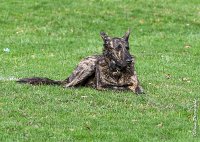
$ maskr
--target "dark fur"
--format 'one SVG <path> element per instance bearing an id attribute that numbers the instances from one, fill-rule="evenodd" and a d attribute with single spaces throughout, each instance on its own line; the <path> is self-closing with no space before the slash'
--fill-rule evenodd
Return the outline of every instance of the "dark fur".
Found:
<path id="1" fill-rule="evenodd" d="M 84 59 L 80 62 L 76 68 L 68 78 L 62 81 L 56 81 L 46 78 L 40 78 L 36 77 L 30 78 L 24 78 L 17 81 L 17 82 L 22 83 L 26 83 L 34 85 L 46 84 L 47 85 L 61 85 L 67 88 L 69 87 L 88 86 L 93 87 L 99 90 L 103 90 L 107 88 L 115 89 L 120 90 L 130 90 L 136 93 L 143 93 L 143 90 L 139 83 L 134 66 L 135 61 L 133 56 L 130 55 L 129 50 L 129 45 L 128 38 L 129 40 L 130 31 L 127 31 L 122 38 L 112 38 L 102 31 L 100 34 L 104 42 L 103 55 L 96 55 L 88 57 Z"/>

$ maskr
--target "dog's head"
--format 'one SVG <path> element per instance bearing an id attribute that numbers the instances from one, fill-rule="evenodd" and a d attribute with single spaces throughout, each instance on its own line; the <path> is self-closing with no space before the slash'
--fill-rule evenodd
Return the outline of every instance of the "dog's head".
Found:
<path id="1" fill-rule="evenodd" d="M 114 63 L 116 67 L 121 70 L 125 69 L 126 67 L 132 63 L 133 59 L 133 58 L 129 52 L 129 43 L 128 41 L 130 33 L 130 30 L 128 30 L 123 37 L 116 37 L 112 38 L 106 34 L 107 33 L 101 32 L 100 34 L 104 42 L 104 48 L 103 52 L 104 56 L 108 58 L 113 65 Z"/>

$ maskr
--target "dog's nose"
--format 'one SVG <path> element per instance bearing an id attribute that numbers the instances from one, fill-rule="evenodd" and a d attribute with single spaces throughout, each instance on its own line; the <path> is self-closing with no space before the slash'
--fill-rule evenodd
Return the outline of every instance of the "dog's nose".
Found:
<path id="1" fill-rule="evenodd" d="M 130 63 L 134 60 L 130 59 L 126 59 L 127 64 L 128 63 Z"/>

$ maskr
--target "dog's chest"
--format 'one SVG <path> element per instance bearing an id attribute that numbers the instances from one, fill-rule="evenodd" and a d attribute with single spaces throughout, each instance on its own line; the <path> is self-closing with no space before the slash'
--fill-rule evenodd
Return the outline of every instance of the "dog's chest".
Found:
<path id="1" fill-rule="evenodd" d="M 131 82 L 131 77 L 133 73 L 132 68 L 130 68 L 124 71 L 115 70 L 111 69 L 109 65 L 107 64 L 105 60 L 103 60 L 98 63 L 99 80 L 103 87 L 104 86 L 111 86 L 122 87 L 129 86 Z"/>

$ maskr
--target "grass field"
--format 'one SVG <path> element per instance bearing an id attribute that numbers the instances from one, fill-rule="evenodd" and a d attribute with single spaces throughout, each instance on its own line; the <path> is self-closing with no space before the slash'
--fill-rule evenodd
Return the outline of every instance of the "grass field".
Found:
<path id="1" fill-rule="evenodd" d="M 197 131 L 197 136 L 193 138 L 193 100 L 199 98 L 200 92 L 200 49 L 200 4 L 199 0 L 91 0 L 59 0 L 55 1 L 47 0 L 1 0 L 0 7 L 0 141 L 100 141 L 104 142 L 108 141 L 117 142 L 115 141 L 134 142 L 140 141 L 149 142 L 165 141 L 176 142 L 183 142 L 200 141 L 200 131 Z M 129 27 L 132 29 L 130 40 L 131 53 L 136 56 L 136 69 L 141 83 L 147 95 L 137 96 L 129 92 L 98 91 L 90 88 L 66 89 L 61 87 L 49 86 L 34 86 L 17 84 L 12 80 L 17 78 L 37 76 L 46 77 L 59 80 L 65 79 L 73 70 L 82 58 L 95 54 L 101 54 L 102 50 L 102 41 L 98 33 L 103 30 L 112 36 L 122 36 Z M 200 119 L 200 108 L 198 111 Z"/>

